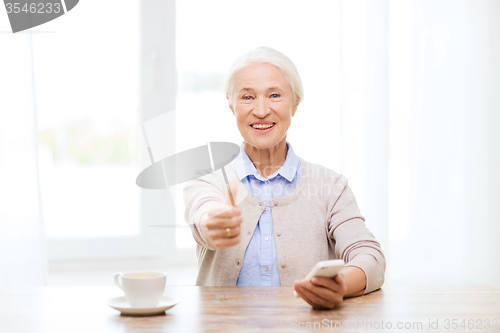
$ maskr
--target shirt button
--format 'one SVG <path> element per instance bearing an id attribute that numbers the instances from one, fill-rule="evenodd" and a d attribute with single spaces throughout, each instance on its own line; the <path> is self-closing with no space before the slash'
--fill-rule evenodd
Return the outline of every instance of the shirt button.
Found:
<path id="1" fill-rule="evenodd" d="M 268 237 L 266 237 L 263 239 L 267 241 L 268 239 Z"/>
<path id="2" fill-rule="evenodd" d="M 267 271 L 270 269 L 267 267 L 265 267 L 264 270 Z"/>
<path id="3" fill-rule="evenodd" d="M 249 231 L 247 235 L 250 235 L 251 233 Z"/>
<path id="4" fill-rule="evenodd" d="M 269 185 L 269 181 L 265 181 L 266 186 L 268 183 Z"/>

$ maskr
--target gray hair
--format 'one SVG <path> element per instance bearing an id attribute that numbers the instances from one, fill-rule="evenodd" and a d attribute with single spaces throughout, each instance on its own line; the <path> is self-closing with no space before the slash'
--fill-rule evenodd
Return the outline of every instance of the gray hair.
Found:
<path id="1" fill-rule="evenodd" d="M 268 47 L 259 47 L 238 58 L 230 69 L 225 81 L 224 88 L 225 93 L 231 104 L 233 96 L 234 82 L 236 75 L 243 69 L 255 63 L 267 63 L 275 66 L 280 69 L 287 78 L 291 86 L 295 98 L 295 102 L 298 103 L 302 101 L 304 95 L 302 82 L 299 74 L 294 64 L 287 56 L 280 52 Z"/>

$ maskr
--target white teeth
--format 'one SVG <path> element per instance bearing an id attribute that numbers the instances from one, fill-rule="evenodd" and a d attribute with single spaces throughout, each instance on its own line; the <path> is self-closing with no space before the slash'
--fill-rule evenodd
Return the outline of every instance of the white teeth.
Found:
<path id="1" fill-rule="evenodd" d="M 252 124 L 251 126 L 254 128 L 263 129 L 267 129 L 275 125 L 273 124 Z"/>

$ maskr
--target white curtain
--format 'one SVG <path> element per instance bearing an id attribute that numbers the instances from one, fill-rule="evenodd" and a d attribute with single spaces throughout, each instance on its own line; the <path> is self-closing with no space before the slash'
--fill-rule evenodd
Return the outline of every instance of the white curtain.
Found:
<path id="1" fill-rule="evenodd" d="M 45 241 L 42 216 L 39 179 L 37 161 L 37 147 L 36 100 L 32 53 L 32 35 L 28 33 L 13 34 L 0 34 L 1 51 L 0 56 L 0 291 L 15 286 L 46 285 Z"/>
<path id="2" fill-rule="evenodd" d="M 354 1 L 341 1 L 342 135 L 343 158 L 341 171 L 349 178 L 367 219 L 367 223 L 381 241 L 388 260 L 387 283 L 448 285 L 453 284 L 500 284 L 500 278 L 500 204 L 500 19 L 500 1 L 453 0 L 427 1 L 422 0 Z"/>

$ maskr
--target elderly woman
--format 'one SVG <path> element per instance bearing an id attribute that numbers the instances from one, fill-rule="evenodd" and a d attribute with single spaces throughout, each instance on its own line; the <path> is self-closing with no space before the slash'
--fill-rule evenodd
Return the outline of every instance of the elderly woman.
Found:
<path id="1" fill-rule="evenodd" d="M 225 169 L 231 184 L 226 185 L 221 169 L 189 183 L 185 188 L 186 220 L 191 226 L 196 241 L 199 270 L 197 285 L 230 286 L 293 286 L 298 294 L 315 309 L 331 309 L 345 298 L 371 292 L 381 287 L 384 281 L 385 259 L 379 243 L 366 227 L 346 178 L 332 170 L 306 161 L 296 155 L 286 136 L 299 104 L 303 99 L 302 83 L 296 68 L 290 59 L 281 53 L 269 48 L 261 47 L 239 58 L 231 69 L 226 81 L 226 93 L 229 105 L 243 139 L 239 154 Z M 309 281 L 303 279 L 317 262 L 329 259 L 343 259 L 346 264 L 335 278 L 316 277 Z M 233 197 L 236 205 L 232 205 Z"/>

